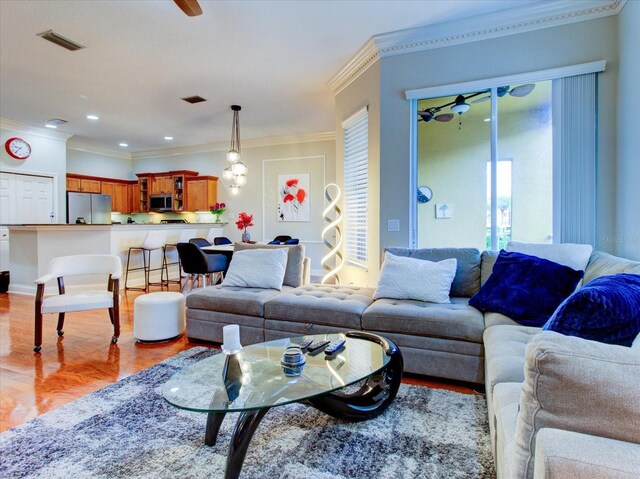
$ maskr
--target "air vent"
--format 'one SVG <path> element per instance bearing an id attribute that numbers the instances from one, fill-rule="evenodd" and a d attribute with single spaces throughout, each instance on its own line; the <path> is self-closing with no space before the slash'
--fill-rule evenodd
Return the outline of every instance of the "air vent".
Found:
<path id="1" fill-rule="evenodd" d="M 181 99 L 189 103 L 193 104 L 202 102 L 207 101 L 207 100 L 198 95 L 194 95 L 196 96 L 185 97 Z"/>
<path id="2" fill-rule="evenodd" d="M 55 44 L 71 51 L 74 51 L 85 48 L 84 46 L 69 39 L 57 33 L 52 30 L 49 30 L 36 35 Z"/>
<path id="3" fill-rule="evenodd" d="M 59 126 L 64 124 L 67 123 L 67 120 L 56 118 L 54 119 L 50 119 L 45 122 L 46 124 Z"/>

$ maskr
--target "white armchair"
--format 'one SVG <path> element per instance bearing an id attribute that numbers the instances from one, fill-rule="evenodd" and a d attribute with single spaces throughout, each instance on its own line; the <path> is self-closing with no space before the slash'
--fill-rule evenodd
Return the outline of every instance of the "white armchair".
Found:
<path id="1" fill-rule="evenodd" d="M 70 312 L 107 308 L 114 328 L 112 343 L 117 342 L 120 333 L 119 314 L 119 282 L 122 272 L 122 265 L 119 256 L 91 254 L 59 257 L 51 260 L 46 274 L 36 280 L 37 288 L 35 303 L 35 329 L 34 352 L 40 352 L 42 345 L 42 326 L 43 314 L 58 314 L 57 332 L 59 337 L 64 334 L 63 329 L 65 313 Z M 64 277 L 82 275 L 101 275 L 109 275 L 106 290 L 81 291 L 65 293 Z M 44 298 L 45 283 L 57 278 L 59 294 Z"/>

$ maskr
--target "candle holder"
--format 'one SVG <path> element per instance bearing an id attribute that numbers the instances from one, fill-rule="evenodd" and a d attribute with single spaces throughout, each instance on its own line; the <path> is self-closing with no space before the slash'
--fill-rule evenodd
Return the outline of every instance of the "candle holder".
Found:
<path id="1" fill-rule="evenodd" d="M 286 349 L 281 359 L 281 364 L 283 368 L 283 371 L 286 376 L 299 376 L 302 372 L 306 361 L 300 347 L 295 345 L 287 348 Z"/>
<path id="2" fill-rule="evenodd" d="M 222 374 L 223 374 L 223 380 L 229 401 L 234 401 L 239 395 L 242 384 L 242 370 L 239 355 L 239 353 L 235 353 L 229 354 L 225 353 L 226 356 Z"/>
<path id="3" fill-rule="evenodd" d="M 222 349 L 226 357 L 222 372 L 223 380 L 228 397 L 230 401 L 234 401 L 239 395 L 242 382 L 242 371 L 239 352 L 241 348 L 239 337 L 239 325 L 228 325 L 223 327 L 223 344 Z"/>

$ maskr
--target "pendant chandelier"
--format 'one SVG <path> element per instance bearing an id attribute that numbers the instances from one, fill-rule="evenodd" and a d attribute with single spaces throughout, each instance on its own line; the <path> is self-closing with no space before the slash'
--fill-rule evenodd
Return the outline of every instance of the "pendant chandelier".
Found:
<path id="1" fill-rule="evenodd" d="M 227 161 L 231 164 L 223 170 L 223 178 L 231 183 L 230 190 L 233 195 L 237 195 L 241 187 L 245 185 L 247 181 L 247 166 L 240 161 L 241 150 L 240 145 L 239 120 L 239 112 L 242 108 L 238 105 L 232 105 L 231 109 L 233 112 L 232 131 L 230 148 L 227 154 Z"/>

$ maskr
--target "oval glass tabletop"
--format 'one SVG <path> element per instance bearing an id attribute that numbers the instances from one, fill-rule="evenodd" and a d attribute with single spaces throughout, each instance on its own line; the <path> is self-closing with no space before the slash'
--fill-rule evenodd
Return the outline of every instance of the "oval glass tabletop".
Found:
<path id="1" fill-rule="evenodd" d="M 389 363 L 390 359 L 381 345 L 372 341 L 347 337 L 343 334 L 325 334 L 319 335 L 282 339 L 246 346 L 238 354 L 242 370 L 241 385 L 234 400 L 230 400 L 223 379 L 223 369 L 226 355 L 221 353 L 200 361 L 174 374 L 162 388 L 163 397 L 173 406 L 192 411 L 225 413 L 265 408 L 297 402 L 340 389 L 369 377 L 382 369 Z M 346 346 L 329 361 L 322 350 L 316 354 L 304 353 L 306 362 L 299 376 L 287 376 L 280 362 L 284 351 L 289 346 L 302 344 L 310 340 L 328 339 L 332 342 L 346 338 Z"/>

